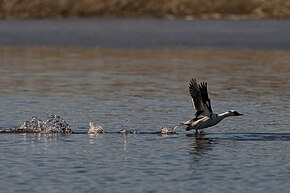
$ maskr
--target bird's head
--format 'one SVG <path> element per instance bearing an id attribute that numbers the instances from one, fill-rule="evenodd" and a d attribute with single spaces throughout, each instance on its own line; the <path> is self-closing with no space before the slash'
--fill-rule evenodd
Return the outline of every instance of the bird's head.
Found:
<path id="1" fill-rule="evenodd" d="M 230 110 L 229 112 L 228 110 L 228 114 L 232 116 L 239 116 L 244 115 L 234 110 Z"/>

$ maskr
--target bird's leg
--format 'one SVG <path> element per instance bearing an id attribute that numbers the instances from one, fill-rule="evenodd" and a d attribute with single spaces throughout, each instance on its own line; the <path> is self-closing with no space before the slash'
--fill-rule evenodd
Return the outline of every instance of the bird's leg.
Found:
<path id="1" fill-rule="evenodd" d="M 198 133 L 200 134 L 204 134 L 206 133 L 202 130 Z"/>
<path id="2" fill-rule="evenodd" d="M 195 135 L 196 137 L 201 136 L 202 136 L 206 133 L 202 130 L 199 131 L 198 129 L 195 129 Z"/>

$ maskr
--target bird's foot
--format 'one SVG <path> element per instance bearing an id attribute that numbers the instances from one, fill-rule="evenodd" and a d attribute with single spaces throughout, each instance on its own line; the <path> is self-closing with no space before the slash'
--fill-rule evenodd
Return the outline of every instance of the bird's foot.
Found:
<path id="1" fill-rule="evenodd" d="M 198 136 L 206 134 L 205 133 L 203 130 L 198 131 L 200 130 L 195 130 L 195 135 Z"/>

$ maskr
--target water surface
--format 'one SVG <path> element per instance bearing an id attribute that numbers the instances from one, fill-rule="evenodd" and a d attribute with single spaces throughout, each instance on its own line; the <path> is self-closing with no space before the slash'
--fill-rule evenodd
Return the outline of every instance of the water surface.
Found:
<path id="1" fill-rule="evenodd" d="M 0 20 L 0 46 L 26 47 L 33 46 L 75 47 L 91 47 L 95 48 L 124 49 L 145 48 L 149 49 L 154 48 L 190 48 L 241 49 L 272 50 L 290 50 L 290 40 L 289 36 L 290 26 L 290 20 L 204 20 L 164 19 L 110 18 L 86 18 L 84 19 L 61 19 L 57 20 L 53 19 L 29 20 Z"/>
<path id="2" fill-rule="evenodd" d="M 182 128 L 178 129 L 178 135 L 124 135 L 118 134 L 88 135 L 84 134 L 66 135 L 0 134 L 1 151 L 0 172 L 2 178 L 0 188 L 6 192 L 148 192 L 288 192 L 290 186 L 288 182 L 290 175 L 290 137 L 289 126 L 290 70 L 289 66 L 290 56 L 289 52 L 186 50 L 132 50 L 28 48 L 24 49 L 12 48 L 1 48 L 0 91 L 0 128 L 9 128 L 17 126 L 35 115 L 44 120 L 52 114 L 61 115 L 71 126 L 72 130 L 85 131 L 88 127 L 89 120 L 101 124 L 106 131 L 118 131 L 127 120 L 127 128 L 142 131 L 157 131 L 164 126 L 172 127 L 185 120 L 192 118 L 194 113 L 188 91 L 188 82 L 195 75 L 199 81 L 208 81 L 213 110 L 218 113 L 231 109 L 240 111 L 245 116 L 228 118 L 214 127 L 207 129 L 205 135 L 197 137 L 190 132 L 185 132 Z"/>

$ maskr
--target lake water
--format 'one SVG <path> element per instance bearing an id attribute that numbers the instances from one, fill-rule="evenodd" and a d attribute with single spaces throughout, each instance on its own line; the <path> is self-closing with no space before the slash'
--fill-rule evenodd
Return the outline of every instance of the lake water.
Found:
<path id="1" fill-rule="evenodd" d="M 45 120 L 52 114 L 61 115 L 74 131 L 86 131 L 89 122 L 100 123 L 109 134 L 90 135 L 84 134 L 60 135 L 15 134 L 0 134 L 0 174 L 1 178 L 0 189 L 4 192 L 48 192 L 55 193 L 90 192 L 289 192 L 290 161 L 290 90 L 290 55 L 289 51 L 225 51 L 182 49 L 112 50 L 108 49 L 32 48 L 0 48 L 1 57 L 0 82 L 0 128 L 5 129 L 18 126 L 35 116 Z M 238 117 L 230 117 L 214 127 L 205 130 L 205 135 L 196 137 L 192 132 L 186 132 L 183 127 L 177 129 L 178 135 L 137 134 L 124 135 L 112 133 L 120 130 L 125 123 L 130 130 L 157 132 L 162 127 L 173 127 L 182 121 L 192 118 L 194 113 L 188 91 L 188 82 L 194 76 L 200 81 L 207 81 L 213 109 L 217 114 L 234 108 L 245 115 Z"/>

